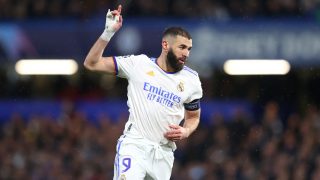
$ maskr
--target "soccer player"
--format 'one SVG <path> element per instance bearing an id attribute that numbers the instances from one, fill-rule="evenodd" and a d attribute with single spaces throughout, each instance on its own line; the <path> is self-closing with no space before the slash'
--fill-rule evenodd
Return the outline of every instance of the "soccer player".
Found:
<path id="1" fill-rule="evenodd" d="M 102 57 L 103 52 L 114 34 L 122 27 L 121 5 L 119 5 L 117 10 L 109 11 L 106 16 L 105 30 L 92 47 L 86 57 L 84 65 L 87 69 L 97 71 L 102 71 L 106 73 L 113 74 L 128 80 L 127 96 L 130 115 L 124 129 L 123 134 L 118 140 L 114 165 L 114 179 L 122 179 L 133 180 L 149 179 L 166 180 L 170 179 L 174 158 L 175 142 L 187 138 L 198 126 L 200 119 L 200 99 L 202 96 L 202 90 L 200 81 L 197 73 L 185 65 L 192 46 L 192 40 L 190 34 L 180 27 L 171 27 L 165 30 L 162 39 L 162 52 L 158 58 L 151 58 L 143 54 L 137 55 L 106 57 Z M 182 126 L 179 125 L 184 118 L 184 122 Z"/>

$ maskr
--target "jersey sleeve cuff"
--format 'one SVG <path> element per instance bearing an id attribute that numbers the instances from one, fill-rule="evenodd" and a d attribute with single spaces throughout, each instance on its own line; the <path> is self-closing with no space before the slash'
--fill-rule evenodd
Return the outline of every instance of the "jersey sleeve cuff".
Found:
<path id="1" fill-rule="evenodd" d="M 115 56 L 113 56 L 113 60 L 115 68 L 115 75 L 118 75 L 118 66 L 117 61 Z"/>

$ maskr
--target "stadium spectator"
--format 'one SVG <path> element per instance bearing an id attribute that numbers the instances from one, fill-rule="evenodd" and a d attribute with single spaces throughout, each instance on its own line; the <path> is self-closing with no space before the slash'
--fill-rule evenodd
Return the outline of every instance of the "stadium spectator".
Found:
<path id="1" fill-rule="evenodd" d="M 302 1 L 296 0 L 287 0 L 283 1 L 273 0 L 245 0 L 239 1 L 229 0 L 225 1 L 221 0 L 201 0 L 197 1 L 189 0 L 159 0 L 153 1 L 143 0 L 139 0 L 134 3 L 131 1 L 125 2 L 124 6 L 125 10 L 130 17 L 136 16 L 161 17 L 184 17 L 182 18 L 199 17 L 220 20 L 226 20 L 230 18 L 247 18 L 262 17 L 266 18 L 285 17 L 316 17 L 319 10 L 319 1 L 307 0 Z M 55 0 L 57 1 L 43 0 L 36 1 L 28 0 L 0 0 L 0 19 L 19 19 L 42 18 L 63 18 L 67 17 L 86 18 L 94 16 L 103 13 L 107 7 L 115 7 L 117 2 L 118 1 L 85 0 L 81 1 L 71 0 Z"/>
<path id="2" fill-rule="evenodd" d="M 233 121 L 223 121 L 218 124 L 200 126 L 197 133 L 190 137 L 189 141 L 182 141 L 178 143 L 179 149 L 176 153 L 176 163 L 172 175 L 172 180 L 185 179 L 303 179 L 318 179 L 320 166 L 318 129 L 314 124 L 319 122 L 319 110 L 313 106 L 303 114 L 293 113 L 287 120 L 288 124 L 274 136 L 268 135 L 269 124 L 262 121 L 254 120 L 247 117 L 242 117 L 242 127 L 245 123 L 246 131 L 238 131 L 239 139 L 243 144 L 235 149 L 237 142 L 231 137 L 234 132 L 234 123 L 239 124 L 239 116 L 235 116 Z M 56 120 L 49 117 L 35 115 L 25 120 L 18 114 L 13 114 L 11 119 L 1 126 L 0 133 L 0 179 L 49 179 L 110 179 L 113 175 L 113 160 L 115 151 L 114 147 L 117 138 L 121 133 L 126 118 L 119 120 L 111 120 L 107 115 L 101 116 L 96 125 L 89 120 L 86 115 L 73 109 Z M 270 111 L 266 107 L 264 111 Z"/>

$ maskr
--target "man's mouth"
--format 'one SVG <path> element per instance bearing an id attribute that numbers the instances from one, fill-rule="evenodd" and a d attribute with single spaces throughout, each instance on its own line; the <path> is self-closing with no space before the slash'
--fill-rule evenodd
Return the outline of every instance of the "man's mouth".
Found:
<path id="1" fill-rule="evenodd" d="M 185 58 L 179 58 L 178 60 L 180 64 L 185 64 L 186 60 Z"/>

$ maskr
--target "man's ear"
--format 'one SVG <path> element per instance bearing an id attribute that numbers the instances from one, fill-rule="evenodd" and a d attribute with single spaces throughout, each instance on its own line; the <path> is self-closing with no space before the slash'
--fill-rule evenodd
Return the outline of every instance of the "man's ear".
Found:
<path id="1" fill-rule="evenodd" d="M 162 48 L 164 51 L 168 51 L 169 49 L 169 44 L 167 40 L 162 40 Z"/>

